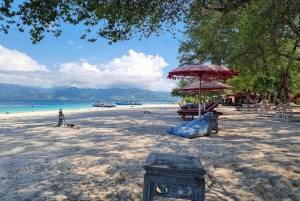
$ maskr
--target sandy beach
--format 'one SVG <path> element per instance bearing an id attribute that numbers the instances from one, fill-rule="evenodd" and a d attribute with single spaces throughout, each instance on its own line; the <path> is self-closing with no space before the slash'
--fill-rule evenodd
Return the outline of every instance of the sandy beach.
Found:
<path id="1" fill-rule="evenodd" d="M 154 152 L 196 156 L 200 158 L 206 172 L 205 179 L 206 186 L 205 195 L 207 201 L 229 200 L 254 201 L 300 201 L 300 122 L 282 122 L 274 120 L 274 116 L 271 112 L 268 117 L 258 117 L 257 113 L 251 112 L 244 114 L 232 107 L 225 107 L 219 106 L 216 110 L 225 113 L 219 117 L 219 133 L 212 132 L 209 136 L 190 139 L 168 134 L 167 130 L 172 126 L 176 126 L 183 122 L 182 118 L 175 112 L 179 109 L 179 105 L 155 105 L 117 108 L 97 108 L 77 110 L 63 110 L 67 123 L 75 124 L 74 128 L 66 127 L 57 127 L 58 119 L 58 111 L 48 112 L 37 112 L 14 114 L 0 114 L 0 200 L 8 201 L 81 200 L 138 201 L 142 200 L 144 170 L 143 166 L 149 153 Z M 156 200 L 176 200 L 156 198 Z"/>

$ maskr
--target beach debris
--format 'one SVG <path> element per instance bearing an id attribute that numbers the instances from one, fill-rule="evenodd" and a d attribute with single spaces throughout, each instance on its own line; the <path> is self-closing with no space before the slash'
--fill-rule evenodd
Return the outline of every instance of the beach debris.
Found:
<path id="1" fill-rule="evenodd" d="M 254 183 L 254 186 L 259 192 L 265 201 L 266 201 L 266 200 L 263 193 L 262 192 L 256 183 Z"/>
<path id="2" fill-rule="evenodd" d="M 120 184 L 125 182 L 127 180 L 131 178 L 131 174 L 130 171 L 127 170 L 127 169 L 123 169 L 118 173 L 120 174 L 117 174 L 116 182 Z"/>
<path id="3" fill-rule="evenodd" d="M 146 110 L 143 112 L 146 114 L 151 114 L 151 112 Z"/>
<path id="4" fill-rule="evenodd" d="M 72 127 L 70 128 L 74 127 L 74 124 L 67 124 L 67 127 Z"/>

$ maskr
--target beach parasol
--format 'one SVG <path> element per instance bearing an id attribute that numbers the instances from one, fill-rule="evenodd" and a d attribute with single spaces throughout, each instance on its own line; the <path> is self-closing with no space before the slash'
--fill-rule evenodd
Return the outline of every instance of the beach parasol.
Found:
<path id="1" fill-rule="evenodd" d="M 208 82 L 208 81 L 201 80 L 201 91 L 220 91 L 220 90 L 233 88 L 233 86 L 232 86 L 215 81 Z M 199 87 L 200 85 L 199 80 L 198 80 L 194 82 L 178 89 L 179 92 L 188 93 L 194 93 L 199 91 Z"/>
<path id="2" fill-rule="evenodd" d="M 222 90 L 227 89 L 233 88 L 233 86 L 232 86 L 215 81 L 211 81 L 211 82 L 201 80 L 201 91 L 208 92 L 214 92 Z M 182 93 L 198 93 L 200 84 L 199 81 L 200 80 L 198 80 L 194 82 L 178 89 L 179 92 Z M 205 106 L 204 104 L 204 108 L 205 110 Z"/>
<path id="3" fill-rule="evenodd" d="M 202 62 L 200 58 L 199 60 L 199 64 L 190 65 L 177 67 L 177 68 L 169 72 L 167 77 L 170 79 L 180 79 L 185 77 L 190 78 L 195 77 L 199 79 L 197 80 L 202 80 L 211 81 L 219 79 L 220 80 L 224 80 L 238 75 L 239 74 L 231 69 L 230 69 L 223 66 L 219 66 L 210 64 L 202 64 Z M 199 82 L 198 94 L 199 104 L 198 108 L 199 110 L 199 116 L 201 116 L 201 105 L 200 101 L 201 91 L 201 82 Z"/>
<path id="4" fill-rule="evenodd" d="M 201 80 L 201 91 L 208 92 L 216 92 L 221 90 L 233 88 L 233 86 L 232 86 L 215 81 L 209 81 L 211 82 Z M 200 84 L 198 79 L 197 81 L 194 82 L 178 89 L 179 92 L 182 93 L 197 93 L 199 92 L 199 88 Z M 204 104 L 204 108 L 205 110 L 205 106 Z"/>

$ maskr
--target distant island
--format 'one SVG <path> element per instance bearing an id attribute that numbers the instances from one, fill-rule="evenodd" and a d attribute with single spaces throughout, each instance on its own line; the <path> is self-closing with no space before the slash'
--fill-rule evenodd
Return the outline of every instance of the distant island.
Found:
<path id="1" fill-rule="evenodd" d="M 128 89 L 115 88 L 105 89 L 93 89 L 89 88 L 81 89 L 74 87 L 67 88 L 63 89 L 59 89 L 55 88 L 46 90 L 32 87 L 26 87 L 18 85 L 8 84 L 0 84 L 0 100 L 89 100 L 94 101 L 98 100 L 117 101 L 126 101 L 161 102 L 174 102 L 179 100 L 180 98 L 171 96 L 171 92 L 157 92 L 153 91 L 134 88 Z"/>

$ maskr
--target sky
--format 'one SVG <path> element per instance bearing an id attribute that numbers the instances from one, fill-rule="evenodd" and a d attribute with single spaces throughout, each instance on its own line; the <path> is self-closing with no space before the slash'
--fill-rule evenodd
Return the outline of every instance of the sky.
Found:
<path id="1" fill-rule="evenodd" d="M 158 36 L 153 35 L 149 38 L 143 38 L 140 42 L 136 36 L 129 41 L 119 42 L 109 45 L 107 40 L 100 38 L 95 42 L 91 43 L 86 40 L 81 40 L 80 37 L 83 34 L 86 27 L 80 26 L 64 25 L 62 35 L 56 38 L 51 34 L 45 34 L 45 38 L 37 44 L 33 45 L 28 32 L 22 33 L 14 29 L 10 30 L 7 35 L 0 31 L 0 83 L 9 84 L 17 84 L 25 86 L 49 88 L 56 87 L 99 88 L 110 88 L 114 87 L 123 88 L 137 88 L 155 91 L 163 91 L 170 92 L 178 81 L 171 80 L 167 78 L 168 72 L 179 66 L 178 57 L 179 40 L 182 36 L 179 31 L 176 34 L 176 39 L 174 39 L 172 34 L 167 32 L 162 35 Z M 97 36 L 95 32 L 89 36 Z"/>

